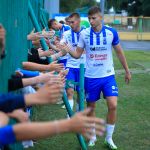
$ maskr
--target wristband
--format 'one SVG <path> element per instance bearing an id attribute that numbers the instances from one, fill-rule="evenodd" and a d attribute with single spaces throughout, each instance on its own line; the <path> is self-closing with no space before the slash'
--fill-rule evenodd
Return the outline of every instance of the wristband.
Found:
<path id="1" fill-rule="evenodd" d="M 23 75 L 23 77 L 32 77 L 39 76 L 40 72 L 39 74 L 39 71 L 30 71 L 18 68 L 16 71 L 18 71 L 22 73 Z"/>

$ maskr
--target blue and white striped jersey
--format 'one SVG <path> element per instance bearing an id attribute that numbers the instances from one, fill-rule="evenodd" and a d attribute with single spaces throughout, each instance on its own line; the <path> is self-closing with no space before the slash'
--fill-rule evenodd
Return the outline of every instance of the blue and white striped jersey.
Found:
<path id="1" fill-rule="evenodd" d="M 114 69 L 112 51 L 112 45 L 116 45 L 119 44 L 119 39 L 117 31 L 111 27 L 103 26 L 101 31 L 99 32 L 94 32 L 94 30 L 90 27 L 82 31 L 79 40 L 78 47 L 83 48 L 85 48 L 86 52 L 86 68 L 85 77 L 94 78 L 100 78 L 108 76 L 115 74 Z"/>
<path id="2" fill-rule="evenodd" d="M 75 32 L 71 29 L 65 32 L 64 31 L 63 39 L 60 41 L 63 43 L 69 43 L 67 44 L 71 45 L 73 51 L 75 50 L 79 41 L 80 33 L 83 29 L 84 31 L 84 28 L 80 28 L 82 29 L 78 32 Z M 66 67 L 75 68 L 79 68 L 81 63 L 84 63 L 85 65 L 85 53 L 83 53 L 79 59 L 77 59 L 73 58 L 69 53 L 68 55 Z"/>

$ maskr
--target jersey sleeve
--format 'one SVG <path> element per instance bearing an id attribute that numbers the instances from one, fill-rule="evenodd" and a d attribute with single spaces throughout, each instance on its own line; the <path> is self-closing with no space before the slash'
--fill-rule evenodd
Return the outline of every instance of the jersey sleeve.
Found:
<path id="1" fill-rule="evenodd" d="M 12 78 L 8 80 L 8 91 L 13 91 L 18 89 L 23 88 L 22 78 Z"/>
<path id="2" fill-rule="evenodd" d="M 65 31 L 67 31 L 71 29 L 71 27 L 67 25 L 65 25 Z"/>
<path id="3" fill-rule="evenodd" d="M 16 109 L 22 108 L 26 107 L 25 106 L 24 96 L 22 95 L 15 95 L 11 93 L 7 93 L 9 94 L 1 94 L 0 97 L 0 111 L 7 112 L 5 113 L 10 112 Z"/>
<path id="4" fill-rule="evenodd" d="M 16 138 L 13 130 L 13 126 L 9 125 L 5 126 L 0 128 L 0 147 L 2 147 L 2 146 L 14 143 L 16 140 Z"/>
<path id="5" fill-rule="evenodd" d="M 114 46 L 118 44 L 119 44 L 120 40 L 119 41 L 119 36 L 116 30 L 114 29 L 112 29 L 113 34 L 113 38 L 112 45 L 114 45 Z"/>

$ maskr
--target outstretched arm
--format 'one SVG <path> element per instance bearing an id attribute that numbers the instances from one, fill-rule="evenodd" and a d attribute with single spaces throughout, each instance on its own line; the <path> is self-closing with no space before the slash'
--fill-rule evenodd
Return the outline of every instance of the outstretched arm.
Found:
<path id="1" fill-rule="evenodd" d="M 77 113 L 75 116 L 68 120 L 68 119 L 51 122 L 41 123 L 27 123 L 14 125 L 13 130 L 16 137 L 16 140 L 20 141 L 21 140 L 38 139 L 56 135 L 69 132 L 80 133 L 84 135 L 85 137 L 89 139 L 92 135 L 93 123 L 95 126 L 96 132 L 98 136 L 101 136 L 103 134 L 104 130 L 104 121 L 101 119 L 94 117 L 87 117 L 87 115 L 90 111 L 90 109 L 87 109 L 83 112 Z"/>
<path id="2" fill-rule="evenodd" d="M 60 48 L 65 51 L 67 52 L 65 53 L 68 53 L 73 57 L 77 59 L 80 58 L 84 50 L 83 48 L 77 47 L 75 51 L 71 50 L 71 48 L 72 50 L 71 45 L 67 44 L 63 44 L 59 45 L 59 47 Z"/>
<path id="3" fill-rule="evenodd" d="M 55 62 L 53 62 L 47 65 L 39 64 L 31 62 L 23 62 L 22 64 L 24 69 L 29 70 L 44 71 L 57 71 L 57 72 L 63 69 L 64 65 L 63 67 L 63 64 L 58 64 Z"/>
<path id="4" fill-rule="evenodd" d="M 84 50 L 85 49 L 83 49 L 79 47 L 77 47 L 75 51 L 69 51 L 69 54 L 73 57 L 77 59 L 80 58 Z"/>
<path id="5" fill-rule="evenodd" d="M 5 94 L 0 95 L 0 110 L 4 112 L 11 112 L 15 109 L 24 108 L 26 106 L 39 105 L 51 103 L 55 103 L 62 98 L 62 96 L 64 88 L 64 80 L 62 77 L 62 81 L 56 80 L 51 80 L 38 90 L 36 93 L 32 94 L 28 94 L 24 96 L 22 95 L 15 95 L 11 93 Z"/>

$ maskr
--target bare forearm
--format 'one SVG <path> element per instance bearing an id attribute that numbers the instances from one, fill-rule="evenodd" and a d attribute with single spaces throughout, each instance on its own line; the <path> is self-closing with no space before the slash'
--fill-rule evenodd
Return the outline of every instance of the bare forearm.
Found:
<path id="1" fill-rule="evenodd" d="M 42 104 L 42 100 L 38 100 L 40 99 L 38 98 L 36 93 L 32 94 L 28 94 L 24 95 L 25 102 L 26 106 L 29 106 Z"/>
<path id="2" fill-rule="evenodd" d="M 122 65 L 126 72 L 129 72 L 129 70 L 127 62 L 124 54 L 122 50 L 121 52 L 117 54 L 118 57 L 120 62 L 121 62 Z"/>
<path id="3" fill-rule="evenodd" d="M 54 45 L 50 44 L 50 48 L 58 52 L 61 51 Z"/>
<path id="4" fill-rule="evenodd" d="M 55 135 L 67 132 L 69 132 L 70 128 L 70 122 L 67 120 L 60 120 L 62 121 L 57 121 L 45 123 L 27 123 L 14 125 L 13 130 L 14 128 L 14 132 L 16 136 L 17 141 L 22 140 L 39 139 L 44 138 Z"/>
<path id="5" fill-rule="evenodd" d="M 120 45 L 119 43 L 118 45 L 114 46 L 115 51 L 117 56 L 119 60 L 126 72 L 129 72 L 129 70 L 127 62 L 123 51 L 121 46 Z"/>
<path id="6" fill-rule="evenodd" d="M 35 77 L 29 78 L 24 78 L 22 79 L 23 87 L 29 86 L 30 85 L 34 85 L 40 83 L 41 83 L 40 80 L 39 76 Z"/>
<path id="7" fill-rule="evenodd" d="M 43 71 L 47 71 L 48 70 L 48 66 L 46 65 L 39 64 L 30 62 L 23 62 L 22 64 L 24 69 L 29 70 Z"/>
<path id="8" fill-rule="evenodd" d="M 65 55 L 65 53 L 64 53 L 61 51 L 55 54 L 51 55 L 52 60 L 55 61 L 59 59 L 61 57 Z"/>
<path id="9" fill-rule="evenodd" d="M 76 59 L 80 58 L 80 56 L 75 49 L 75 51 L 71 51 L 70 49 L 69 54 Z"/>
<path id="10" fill-rule="evenodd" d="M 46 51 L 44 51 L 39 53 L 39 57 L 46 57 L 51 56 L 54 52 L 51 50 L 52 51 L 48 50 Z"/>

